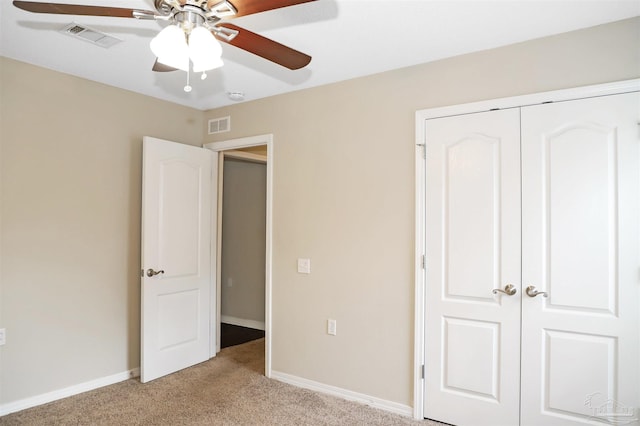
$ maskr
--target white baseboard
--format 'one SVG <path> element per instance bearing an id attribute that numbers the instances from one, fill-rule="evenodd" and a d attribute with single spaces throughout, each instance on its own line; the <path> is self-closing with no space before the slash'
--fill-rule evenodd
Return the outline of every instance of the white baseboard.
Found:
<path id="1" fill-rule="evenodd" d="M 65 388 L 39 395 L 0 405 L 0 417 L 12 413 L 44 404 L 92 390 L 127 380 L 139 376 L 140 372 L 139 367 L 131 370 L 105 377 L 82 383 Z"/>
<path id="2" fill-rule="evenodd" d="M 413 408 L 409 406 L 360 393 L 321 383 L 288 374 L 272 370 L 270 378 L 299 387 L 360 403 L 382 410 L 409 417 L 413 417 Z"/>
<path id="3" fill-rule="evenodd" d="M 397 414 L 409 417 L 413 416 L 413 409 L 409 406 L 329 385 L 272 370 L 270 378 L 299 387 L 338 397 L 363 404 Z M 50 392 L 32 397 L 0 405 L 0 417 L 12 413 L 65 398 L 140 376 L 139 367 L 131 370 Z"/>
<path id="4" fill-rule="evenodd" d="M 221 322 L 224 323 L 255 329 L 261 330 L 265 331 L 265 322 L 258 321 L 239 318 L 225 315 L 221 315 Z"/>

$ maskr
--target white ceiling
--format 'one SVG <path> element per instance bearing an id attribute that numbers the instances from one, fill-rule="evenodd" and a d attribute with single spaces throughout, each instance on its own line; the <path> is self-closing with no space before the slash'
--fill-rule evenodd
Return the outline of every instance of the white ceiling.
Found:
<path id="1" fill-rule="evenodd" d="M 206 110 L 231 104 L 226 92 L 243 92 L 247 101 L 440 59 L 619 20 L 640 15 L 640 0 L 529 0 L 525 1 L 445 0 L 323 0 L 233 19 L 233 23 L 310 55 L 313 61 L 301 70 L 291 71 L 229 45 L 223 45 L 224 67 L 210 72 L 207 80 L 201 81 L 197 75 L 192 78 L 193 91 L 185 94 L 186 72 L 158 73 L 150 71 L 155 59 L 149 48 L 150 41 L 165 23 L 130 19 L 28 13 L 13 7 L 9 0 L 0 0 L 0 55 L 202 110 Z M 123 42 L 107 49 L 61 34 L 59 30 L 72 21 L 120 38 Z M 154 10 L 153 0 L 56 0 L 56 2 Z"/>

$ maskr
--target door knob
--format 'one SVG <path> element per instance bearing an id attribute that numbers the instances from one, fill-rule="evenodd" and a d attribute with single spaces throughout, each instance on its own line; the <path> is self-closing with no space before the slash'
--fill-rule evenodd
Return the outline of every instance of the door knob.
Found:
<path id="1" fill-rule="evenodd" d="M 545 298 L 549 297 L 548 296 L 548 293 L 546 292 L 537 291 L 535 286 L 528 286 L 525 290 L 526 294 L 530 297 L 535 297 L 539 295 L 541 295 Z"/>
<path id="2" fill-rule="evenodd" d="M 511 296 L 516 294 L 517 290 L 514 285 L 510 284 L 508 284 L 504 287 L 504 291 L 503 289 L 493 289 L 492 292 L 493 294 L 502 293 L 507 294 L 505 295 Z"/>
<path id="3" fill-rule="evenodd" d="M 164 270 L 155 271 L 151 268 L 147 270 L 146 273 L 148 277 L 152 277 L 159 274 L 164 274 Z"/>

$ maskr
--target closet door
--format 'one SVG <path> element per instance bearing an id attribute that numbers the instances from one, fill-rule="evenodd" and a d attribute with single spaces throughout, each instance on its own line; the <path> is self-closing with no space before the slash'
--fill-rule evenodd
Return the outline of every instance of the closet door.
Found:
<path id="1" fill-rule="evenodd" d="M 575 425 L 601 421 L 623 424 L 635 423 L 638 417 L 640 377 L 639 373 L 640 235 L 640 134 L 639 130 L 640 98 L 638 94 L 625 94 L 522 108 L 523 247 L 522 308 L 522 390 L 521 395 L 522 425 Z M 527 286 L 535 286 L 535 291 L 524 293 Z"/>
<path id="2" fill-rule="evenodd" d="M 520 215 L 520 150 L 519 109 L 514 109 L 428 120 L 426 126 L 427 183 L 426 218 L 427 249 L 425 402 L 425 417 L 457 425 L 517 425 L 519 420 L 520 358 Z M 502 293 L 508 285 L 512 285 L 511 295 Z"/>

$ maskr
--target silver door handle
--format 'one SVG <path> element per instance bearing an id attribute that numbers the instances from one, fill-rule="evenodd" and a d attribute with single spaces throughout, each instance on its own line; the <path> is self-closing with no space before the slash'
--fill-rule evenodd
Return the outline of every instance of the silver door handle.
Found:
<path id="1" fill-rule="evenodd" d="M 539 295 L 541 295 L 545 298 L 549 297 L 548 296 L 548 293 L 546 292 L 537 291 L 535 286 L 528 286 L 525 290 L 525 291 L 528 296 L 533 298 Z"/>
<path id="2" fill-rule="evenodd" d="M 151 268 L 147 270 L 146 273 L 148 277 L 152 277 L 159 274 L 164 274 L 164 270 L 155 271 Z"/>
<path id="3" fill-rule="evenodd" d="M 517 290 L 514 285 L 510 284 L 508 284 L 504 287 L 504 291 L 503 289 L 493 289 L 492 292 L 493 294 L 502 293 L 503 293 L 509 296 L 512 296 L 516 294 Z"/>

